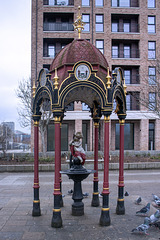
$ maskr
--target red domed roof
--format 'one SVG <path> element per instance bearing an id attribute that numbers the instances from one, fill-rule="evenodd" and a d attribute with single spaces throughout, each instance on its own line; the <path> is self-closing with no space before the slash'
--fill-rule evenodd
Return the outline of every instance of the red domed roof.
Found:
<path id="1" fill-rule="evenodd" d="M 66 70 L 71 70 L 74 64 L 78 62 L 79 61 L 85 61 L 89 62 L 92 66 L 94 65 L 97 70 L 97 76 L 98 74 L 100 78 L 104 72 L 105 77 L 106 76 L 108 64 L 107 61 L 104 56 L 99 49 L 98 49 L 92 44 L 88 41 L 83 39 L 75 39 L 74 41 L 64 47 L 56 56 L 53 61 L 50 67 L 50 73 L 53 74 L 56 67 L 57 69 L 60 82 L 68 76 L 68 71 Z M 64 66 L 68 67 L 64 69 Z"/>

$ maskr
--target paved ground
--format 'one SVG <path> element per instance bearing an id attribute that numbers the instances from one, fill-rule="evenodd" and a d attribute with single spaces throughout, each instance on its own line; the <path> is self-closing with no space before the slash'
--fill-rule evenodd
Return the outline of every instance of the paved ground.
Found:
<path id="1" fill-rule="evenodd" d="M 137 235 L 131 234 L 131 230 L 143 222 L 145 218 L 136 216 L 135 212 L 143 207 L 148 202 L 152 202 L 152 192 L 160 196 L 160 170 L 142 170 L 144 171 L 125 171 L 125 191 L 129 191 L 129 196 L 125 198 L 125 204 L 126 214 L 122 216 L 119 216 L 115 214 L 117 195 L 118 171 L 110 171 L 110 211 L 111 225 L 108 227 L 103 227 L 99 226 L 99 220 L 101 212 L 101 206 L 96 208 L 91 207 L 92 191 L 93 185 L 92 181 L 93 175 L 89 175 L 88 179 L 84 180 L 82 186 L 84 192 L 89 192 L 89 197 L 83 200 L 85 207 L 85 215 L 80 217 L 71 216 L 71 205 L 73 201 L 67 193 L 73 186 L 72 180 L 69 180 L 67 176 L 63 175 L 63 194 L 65 194 L 64 200 L 64 206 L 62 210 L 63 227 L 59 229 L 52 228 L 51 224 L 53 201 L 53 181 L 54 177 L 51 172 L 40 172 L 40 196 L 42 216 L 38 217 L 32 217 L 33 187 L 33 173 L 0 173 L 0 240 L 49 240 L 54 239 L 61 240 L 105 240 L 109 239 L 116 240 L 120 239 L 124 240 L 129 239 L 151 239 L 160 240 L 160 230 L 153 227 L 149 229 L 149 236 Z M 99 172 L 99 190 L 102 191 L 103 177 L 102 172 Z M 139 196 L 143 197 L 142 204 L 138 206 L 134 204 L 134 200 Z M 152 206 L 149 215 L 150 215 L 157 210 Z M 99 202 L 102 202 L 101 197 Z"/>

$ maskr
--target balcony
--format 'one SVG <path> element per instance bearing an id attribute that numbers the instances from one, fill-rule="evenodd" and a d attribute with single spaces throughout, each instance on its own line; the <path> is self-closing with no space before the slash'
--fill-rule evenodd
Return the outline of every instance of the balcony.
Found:
<path id="1" fill-rule="evenodd" d="M 112 7 L 119 7 L 123 8 L 128 7 L 139 7 L 139 1 L 137 0 L 113 0 L 111 1 L 112 3 Z"/>
<path id="2" fill-rule="evenodd" d="M 43 29 L 45 31 L 74 31 L 74 28 L 72 23 L 65 22 L 61 23 L 49 22 L 44 22 Z"/>
<path id="3" fill-rule="evenodd" d="M 121 58 L 128 59 L 139 58 L 140 56 L 138 48 L 137 50 L 127 50 L 129 51 L 121 50 L 116 51 L 118 50 L 115 51 L 112 47 L 112 58 Z"/>
<path id="4" fill-rule="evenodd" d="M 74 0 L 62 0 L 64 1 L 56 0 L 43 0 L 43 5 L 56 6 L 74 6 Z"/>
<path id="5" fill-rule="evenodd" d="M 129 15 L 125 14 L 127 15 L 112 14 L 111 18 L 112 24 L 112 32 L 119 33 L 139 33 L 139 22 L 138 24 L 139 20 L 139 16 L 137 15 Z"/>

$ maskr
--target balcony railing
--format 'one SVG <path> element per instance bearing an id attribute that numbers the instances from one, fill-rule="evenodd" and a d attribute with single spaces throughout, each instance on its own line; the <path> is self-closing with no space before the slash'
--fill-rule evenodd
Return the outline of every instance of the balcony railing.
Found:
<path id="1" fill-rule="evenodd" d="M 123 51 L 120 51 L 117 53 L 112 52 L 112 58 L 122 58 L 126 59 L 135 58 L 139 58 L 140 57 L 139 50 L 131 50 L 129 54 L 127 51 L 127 53 Z"/>
<path id="2" fill-rule="evenodd" d="M 69 22 L 63 23 L 54 23 L 56 22 L 52 23 L 48 22 L 44 22 L 43 29 L 45 31 L 74 31 L 74 28 L 72 23 L 67 23 Z"/>
<path id="3" fill-rule="evenodd" d="M 43 0 L 43 5 L 56 6 L 74 6 L 74 0 L 61 0 L 63 1 L 57 0 Z"/>

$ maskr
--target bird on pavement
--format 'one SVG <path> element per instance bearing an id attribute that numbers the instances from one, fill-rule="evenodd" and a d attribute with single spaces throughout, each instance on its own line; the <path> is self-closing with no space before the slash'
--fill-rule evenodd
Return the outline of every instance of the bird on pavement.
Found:
<path id="1" fill-rule="evenodd" d="M 158 222 L 156 222 L 151 225 L 154 226 L 160 229 L 160 221 Z"/>
<path id="2" fill-rule="evenodd" d="M 127 196 L 129 196 L 129 193 L 126 191 L 124 195 Z"/>
<path id="3" fill-rule="evenodd" d="M 149 228 L 149 219 L 147 216 L 144 220 L 144 223 L 133 229 L 132 230 L 131 232 L 133 233 L 144 234 L 148 235 L 147 231 Z"/>
<path id="4" fill-rule="evenodd" d="M 135 200 L 135 204 L 139 205 L 141 203 L 142 199 L 143 198 L 139 197 Z"/>
<path id="5" fill-rule="evenodd" d="M 89 195 L 89 193 L 85 192 L 84 194 L 83 192 L 83 197 L 87 198 Z"/>
<path id="6" fill-rule="evenodd" d="M 149 217 L 150 225 L 151 225 L 159 220 L 160 216 L 160 212 L 158 209 L 156 212 Z"/>
<path id="7" fill-rule="evenodd" d="M 150 210 L 150 203 L 147 204 L 147 205 L 140 210 L 136 212 L 136 214 L 140 214 L 142 216 L 146 216 Z"/>
<path id="8" fill-rule="evenodd" d="M 160 207 L 160 200 L 156 200 L 154 201 L 157 207 Z"/>
<path id="9" fill-rule="evenodd" d="M 152 193 L 153 200 L 155 201 L 156 200 L 160 200 L 160 198 L 156 195 Z"/>

